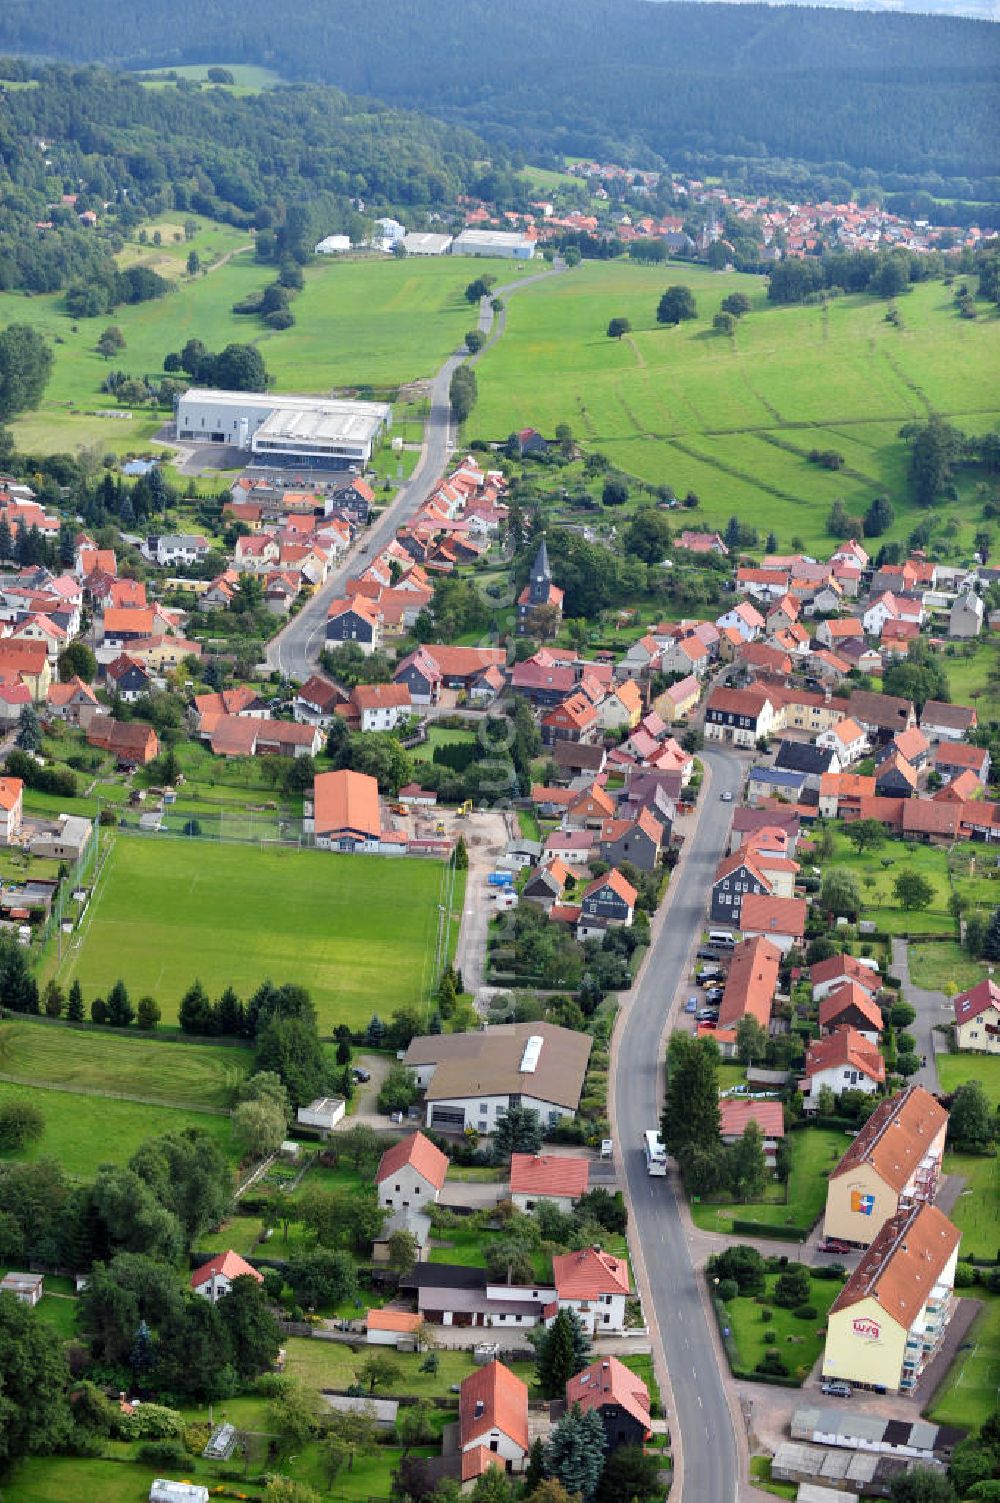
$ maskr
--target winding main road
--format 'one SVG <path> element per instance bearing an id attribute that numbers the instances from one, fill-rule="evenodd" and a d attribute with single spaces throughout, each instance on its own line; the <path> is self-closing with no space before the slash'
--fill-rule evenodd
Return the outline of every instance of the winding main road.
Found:
<path id="1" fill-rule="evenodd" d="M 660 1178 L 647 1175 L 642 1142 L 643 1132 L 658 1126 L 663 1094 L 664 1035 L 705 922 L 710 881 L 727 841 L 734 805 L 738 800 L 743 768 L 737 757 L 707 748 L 701 755 L 711 775 L 681 863 L 654 924 L 652 943 L 632 991 L 624 999 L 624 1012 L 616 1037 L 613 1073 L 612 1123 L 630 1212 L 630 1247 L 656 1352 L 658 1343 L 670 1381 L 664 1393 L 677 1461 L 672 1499 L 686 1498 L 691 1503 L 735 1503 L 740 1491 L 739 1449 L 702 1279 L 693 1264 L 678 1207 L 679 1188 L 673 1174 Z M 721 802 L 722 792 L 731 792 L 734 802 Z"/>
<path id="2" fill-rule="evenodd" d="M 268 643 L 265 658 L 269 668 L 301 683 L 314 671 L 324 644 L 327 615 L 331 602 L 344 594 L 347 580 L 364 568 L 428 499 L 445 471 L 451 450 L 452 415 L 449 397 L 450 380 L 456 368 L 469 358 L 473 364 L 479 356 L 469 357 L 463 347 L 449 356 L 432 380 L 430 391 L 430 409 L 425 429 L 420 458 L 412 476 L 401 486 L 392 502 L 360 537 L 336 568 L 295 617 Z M 484 351 L 503 335 L 506 321 L 503 310 L 498 314 L 496 327 L 489 297 L 481 299 L 478 324 L 480 332 L 488 336 Z M 565 269 L 559 260 L 551 268 L 497 289 L 504 302 L 524 289 Z"/>

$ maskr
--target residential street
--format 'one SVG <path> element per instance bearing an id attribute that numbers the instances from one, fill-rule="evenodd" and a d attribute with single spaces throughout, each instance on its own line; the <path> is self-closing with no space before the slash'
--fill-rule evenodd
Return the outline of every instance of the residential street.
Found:
<path id="1" fill-rule="evenodd" d="M 740 1454 L 722 1366 L 723 1357 L 685 1235 L 673 1177 L 648 1177 L 641 1142 L 643 1132 L 658 1125 L 662 1096 L 664 1037 L 668 1014 L 678 1002 L 705 919 L 709 883 L 727 840 L 734 804 L 720 801 L 724 790 L 737 796 L 745 768 L 732 753 L 707 749 L 700 755 L 710 773 L 684 856 L 653 927 L 653 941 L 632 992 L 623 996 L 623 1015 L 616 1034 L 611 1111 L 617 1158 L 630 1211 L 630 1250 L 643 1296 L 659 1374 L 665 1365 L 670 1379 L 663 1391 L 676 1461 L 674 1496 L 696 1503 L 727 1503 L 740 1497 Z"/>
<path id="2" fill-rule="evenodd" d="M 324 643 L 327 613 L 330 603 L 343 594 L 347 579 L 362 572 L 369 557 L 374 558 L 386 546 L 399 527 L 406 523 L 430 496 L 447 468 L 452 434 L 452 417 L 448 393 L 453 372 L 467 357 L 463 347 L 447 358 L 430 385 L 430 407 L 420 458 L 412 476 L 399 489 L 393 501 L 370 528 L 364 531 L 336 568 L 286 627 L 266 645 L 265 659 L 268 666 L 301 683 L 315 670 Z M 499 289 L 505 302 L 523 288 L 562 271 L 561 262 L 551 268 Z M 481 300 L 478 327 L 485 334 L 490 334 L 494 318 L 488 298 Z M 499 315 L 490 343 L 501 335 L 505 324 L 503 313 Z"/>

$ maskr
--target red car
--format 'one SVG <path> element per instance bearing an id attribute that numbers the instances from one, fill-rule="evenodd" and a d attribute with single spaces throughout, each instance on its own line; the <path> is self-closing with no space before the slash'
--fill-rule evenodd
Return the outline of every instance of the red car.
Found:
<path id="1" fill-rule="evenodd" d="M 852 1245 L 848 1242 L 841 1239 L 833 1238 L 827 1238 L 820 1241 L 818 1245 L 818 1250 L 824 1253 L 837 1254 L 845 1254 L 853 1251 Z"/>

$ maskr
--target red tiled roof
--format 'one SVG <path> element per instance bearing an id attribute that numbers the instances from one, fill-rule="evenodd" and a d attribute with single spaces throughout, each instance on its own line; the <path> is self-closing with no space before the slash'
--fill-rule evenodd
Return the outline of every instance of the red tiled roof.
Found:
<path id="1" fill-rule="evenodd" d="M 591 1247 L 553 1257 L 553 1276 L 559 1299 L 580 1300 L 594 1299 L 605 1293 L 631 1294 L 631 1284 L 627 1262 Z"/>
<path id="2" fill-rule="evenodd" d="M 380 1308 L 368 1310 L 366 1317 L 367 1330 L 383 1330 L 411 1334 L 417 1331 L 423 1323 L 423 1316 L 418 1313 L 389 1309 Z"/>
<path id="3" fill-rule="evenodd" d="M 610 887 L 617 896 L 630 907 L 634 907 L 638 895 L 637 890 L 624 876 L 617 868 L 611 868 L 608 872 L 592 881 L 586 888 L 583 896 L 586 898 L 599 891 L 605 886 Z"/>
<path id="4" fill-rule="evenodd" d="M 896 1095 L 880 1103 L 852 1141 L 838 1164 L 831 1172 L 831 1178 L 853 1171 L 862 1163 L 870 1163 L 878 1176 L 898 1192 L 904 1188 L 948 1118 L 946 1111 L 922 1086 L 911 1085 Z"/>
<path id="5" fill-rule="evenodd" d="M 954 1010 L 956 1023 L 960 1025 L 969 1022 L 991 1008 L 1000 1010 L 1000 986 L 988 977 L 970 989 L 958 994 L 954 998 Z"/>
<path id="6" fill-rule="evenodd" d="M 821 1071 L 842 1066 L 849 1066 L 879 1083 L 885 1082 L 885 1065 L 883 1057 L 876 1048 L 868 1043 L 853 1027 L 842 1027 L 828 1037 L 812 1043 L 807 1051 L 804 1076 L 809 1079 Z"/>
<path id="7" fill-rule="evenodd" d="M 732 1136 L 741 1137 L 750 1121 L 757 1122 L 764 1137 L 770 1139 L 784 1138 L 784 1116 L 781 1102 L 774 1100 L 755 1100 L 733 1097 L 719 1102 L 720 1130 L 722 1137 Z"/>
<path id="8" fill-rule="evenodd" d="M 528 1423 L 528 1386 L 500 1362 L 494 1360 L 465 1378 L 461 1384 L 459 1404 L 459 1422 L 460 1444 L 463 1448 L 493 1429 L 498 1429 L 527 1452 L 529 1446 Z"/>
<path id="9" fill-rule="evenodd" d="M 869 1298 L 874 1299 L 885 1313 L 907 1332 L 912 1326 L 959 1243 L 961 1233 L 936 1206 L 923 1203 L 898 1214 L 885 1223 L 831 1306 L 831 1315 Z"/>
<path id="10" fill-rule="evenodd" d="M 376 1183 L 380 1184 L 408 1164 L 439 1191 L 442 1186 L 449 1166 L 449 1158 L 425 1136 L 418 1131 L 384 1151 L 376 1173 Z"/>
<path id="11" fill-rule="evenodd" d="M 752 1016 L 766 1030 L 769 1025 L 781 958 L 781 951 L 764 937 L 743 941 L 735 947 L 720 1008 L 718 1023 L 721 1028 L 733 1027 L 743 1016 Z"/>
<path id="12" fill-rule="evenodd" d="M 850 1007 L 856 1008 L 873 1030 L 881 1032 L 884 1024 L 881 1010 L 866 990 L 853 981 L 846 980 L 821 999 L 819 1007 L 819 1021 L 821 1029 L 826 1027 Z"/>
<path id="13" fill-rule="evenodd" d="M 829 957 L 822 961 L 817 962 L 811 967 L 810 978 L 814 987 L 833 979 L 843 977 L 860 985 L 875 995 L 880 988 L 880 978 L 877 966 L 867 966 L 851 955 L 843 954 Z"/>
<path id="14" fill-rule="evenodd" d="M 582 1411 L 600 1409 L 606 1405 L 616 1405 L 627 1412 L 648 1431 L 650 1418 L 650 1396 L 646 1384 L 616 1357 L 609 1356 L 594 1362 L 571 1378 L 566 1385 L 566 1404 L 570 1407 L 578 1404 Z"/>
<path id="15" fill-rule="evenodd" d="M 191 1277 L 190 1286 L 196 1290 L 215 1276 L 222 1276 L 231 1281 L 240 1276 L 249 1276 L 259 1283 L 263 1283 L 263 1275 L 236 1252 L 230 1249 L 215 1256 L 195 1270 Z"/>
<path id="16" fill-rule="evenodd" d="M 577 1198 L 586 1193 L 589 1181 L 589 1162 L 586 1158 L 548 1154 L 514 1153 L 511 1158 L 510 1183 L 511 1193 Z"/>
<path id="17" fill-rule="evenodd" d="M 741 908 L 740 926 L 743 932 L 759 931 L 765 934 L 779 934 L 801 939 L 805 931 L 807 905 L 804 899 L 775 897 L 765 894 L 751 894 L 745 894 Z"/>

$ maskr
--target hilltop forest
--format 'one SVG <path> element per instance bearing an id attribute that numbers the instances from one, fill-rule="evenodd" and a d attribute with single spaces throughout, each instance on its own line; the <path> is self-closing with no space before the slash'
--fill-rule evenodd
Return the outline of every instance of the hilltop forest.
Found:
<path id="1" fill-rule="evenodd" d="M 951 180 L 946 197 L 996 199 L 1000 133 L 995 82 L 1000 55 L 1000 30 L 986 23 L 955 18 L 848 12 L 820 8 L 607 0 L 462 0 L 289 0 L 276 10 L 270 0 L 223 0 L 208 8 L 198 0 L 151 0 L 141 7 L 119 0 L 7 0 L 0 13 L 0 48 L 23 54 L 104 61 L 132 67 L 221 60 L 267 64 L 288 79 L 322 81 L 462 123 L 541 162 L 543 154 L 574 153 L 719 171 L 731 160 L 785 159 L 877 174 L 885 187 L 929 187 L 937 176 Z"/>
<path id="2" fill-rule="evenodd" d="M 0 94 L 0 290 L 54 291 L 80 280 L 103 280 L 113 273 L 109 258 L 122 242 L 115 237 L 158 212 L 199 213 L 237 226 L 272 231 L 277 255 L 305 256 L 321 233 L 355 229 L 356 205 L 363 201 L 370 214 L 383 207 L 414 215 L 446 207 L 475 179 L 485 145 L 467 130 L 353 98 L 333 88 L 307 85 L 246 97 L 188 86 L 149 89 L 126 75 L 99 68 L 27 67 L 0 60 L 0 76 L 29 84 Z M 78 215 L 91 208 L 98 214 L 99 229 L 81 227 Z M 34 227 L 41 221 L 52 225 L 40 236 Z"/>

